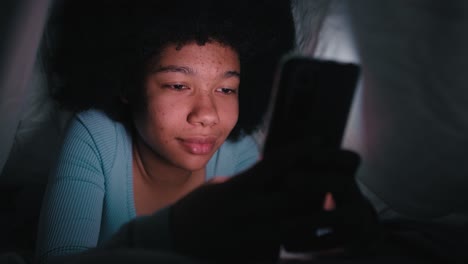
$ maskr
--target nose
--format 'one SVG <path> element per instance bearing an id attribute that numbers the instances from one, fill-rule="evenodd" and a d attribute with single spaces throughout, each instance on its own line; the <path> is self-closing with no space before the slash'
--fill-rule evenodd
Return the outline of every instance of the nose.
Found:
<path id="1" fill-rule="evenodd" d="M 219 118 L 216 104 L 213 95 L 208 94 L 202 93 L 193 98 L 193 102 L 191 110 L 186 120 L 191 124 L 200 125 L 204 127 L 211 126 L 215 125 L 219 123 Z"/>

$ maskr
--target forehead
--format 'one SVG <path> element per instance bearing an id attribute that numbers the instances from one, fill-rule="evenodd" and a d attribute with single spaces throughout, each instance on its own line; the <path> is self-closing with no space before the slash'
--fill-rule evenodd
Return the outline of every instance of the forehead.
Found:
<path id="1" fill-rule="evenodd" d="M 198 44 L 195 42 L 190 42 L 183 45 L 169 44 L 164 47 L 155 61 L 153 61 L 153 66 L 158 67 L 168 65 L 173 65 L 196 64 L 200 66 L 216 66 L 222 68 L 231 68 L 228 70 L 235 70 L 239 71 L 240 65 L 238 53 L 231 47 L 227 45 L 224 45 L 218 42 L 208 42 L 202 45 Z"/>

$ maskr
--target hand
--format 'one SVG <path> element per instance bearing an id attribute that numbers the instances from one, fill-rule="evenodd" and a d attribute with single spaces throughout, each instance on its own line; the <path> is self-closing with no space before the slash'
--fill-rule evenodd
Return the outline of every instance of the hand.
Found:
<path id="1" fill-rule="evenodd" d="M 212 260 L 232 260 L 273 261 L 278 258 L 280 244 L 283 244 L 288 251 L 307 251 L 333 248 L 339 246 L 352 246 L 365 243 L 369 236 L 363 232 L 375 226 L 376 218 L 371 206 L 360 193 L 355 183 L 354 175 L 359 164 L 359 156 L 353 152 L 340 150 L 314 154 L 301 152 L 296 147 L 292 146 L 279 151 L 276 155 L 262 161 L 250 169 L 223 183 L 203 186 L 184 197 L 171 207 L 170 223 L 176 251 L 186 255 Z M 335 201 L 335 209 L 323 207 L 328 192 Z M 324 230 L 332 231 L 324 235 L 319 233 Z M 364 227 L 361 223 L 369 224 Z"/>
<path id="2" fill-rule="evenodd" d="M 326 255 L 340 253 L 355 255 L 355 254 L 368 253 L 380 244 L 383 234 L 376 213 L 372 205 L 361 193 L 355 181 L 355 173 L 359 163 L 359 155 L 349 151 L 338 151 L 336 152 L 329 152 L 322 156 L 322 165 L 315 168 L 316 173 L 321 176 L 313 182 L 309 182 L 299 186 L 308 186 L 315 185 L 315 192 L 322 193 L 326 191 L 322 206 L 323 211 L 315 212 L 318 219 L 312 222 L 302 221 L 290 225 L 290 229 L 285 232 L 282 242 L 286 250 L 291 252 L 307 252 L 314 251 L 314 255 Z M 303 193 L 298 195 L 306 197 Z"/>

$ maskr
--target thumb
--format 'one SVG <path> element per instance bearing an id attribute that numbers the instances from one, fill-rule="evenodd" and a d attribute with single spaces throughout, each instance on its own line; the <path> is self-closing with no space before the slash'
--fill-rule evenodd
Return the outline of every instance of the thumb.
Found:
<path id="1" fill-rule="evenodd" d="M 206 182 L 206 184 L 215 184 L 222 183 L 228 180 L 231 177 L 225 176 L 217 176 L 215 177 L 214 177 Z"/>

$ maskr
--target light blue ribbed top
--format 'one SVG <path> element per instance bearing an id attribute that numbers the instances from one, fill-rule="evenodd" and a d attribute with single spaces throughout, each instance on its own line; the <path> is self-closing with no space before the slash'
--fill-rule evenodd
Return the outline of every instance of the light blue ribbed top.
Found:
<path id="1" fill-rule="evenodd" d="M 102 112 L 95 110 L 89 110 L 77 114 L 70 123 L 56 167 L 50 177 L 43 203 L 38 230 L 38 237 L 36 255 L 40 258 L 51 255 L 64 255 L 74 253 L 95 247 L 100 243 L 109 239 L 123 224 L 136 217 L 134 202 L 132 168 L 132 141 L 129 132 L 121 123 L 114 121 Z M 206 181 L 215 176 L 232 176 L 244 170 L 254 164 L 259 159 L 259 153 L 257 145 L 253 138 L 248 135 L 235 142 L 226 141 L 214 155 L 208 163 L 206 171 Z"/>

